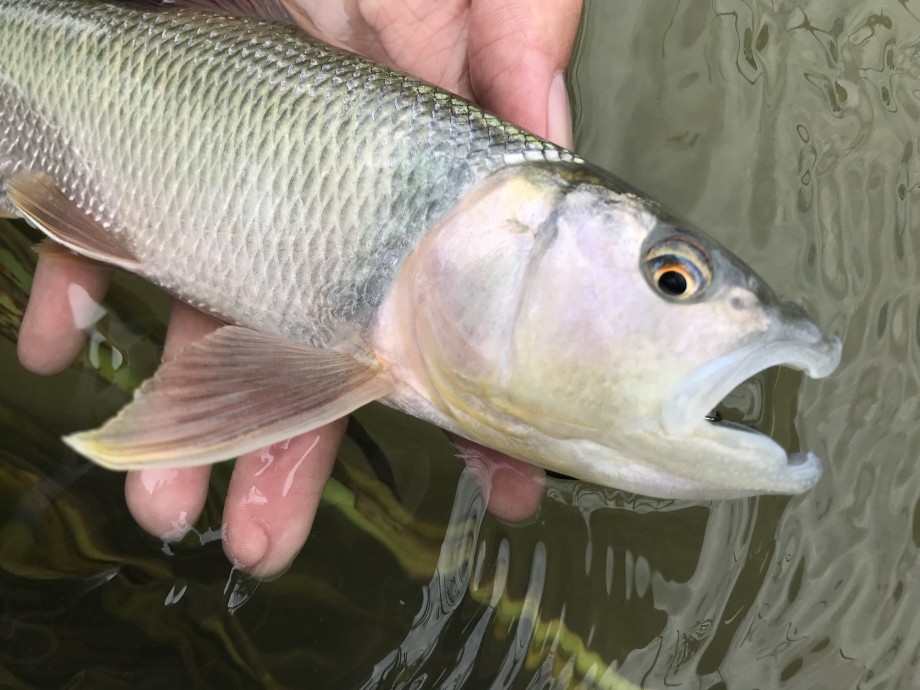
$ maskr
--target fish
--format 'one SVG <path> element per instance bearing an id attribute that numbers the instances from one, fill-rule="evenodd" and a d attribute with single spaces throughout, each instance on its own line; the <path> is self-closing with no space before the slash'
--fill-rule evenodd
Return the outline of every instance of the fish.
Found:
<path id="1" fill-rule="evenodd" d="M 22 218 L 74 253 L 138 274 L 227 325 L 187 347 L 138 388 L 132 401 L 98 429 L 70 434 L 64 441 L 92 461 L 115 470 L 214 463 L 311 430 L 375 400 L 517 458 L 584 481 L 663 498 L 722 498 L 807 491 L 820 478 L 822 463 L 812 451 L 789 453 L 768 436 L 708 414 L 736 386 L 766 368 L 783 365 L 823 378 L 838 366 L 842 346 L 799 307 L 781 300 L 756 273 L 728 250 L 627 183 L 569 151 L 499 119 L 458 96 L 306 36 L 267 0 L 149 2 L 100 0 L 0 0 L 0 213 Z"/>

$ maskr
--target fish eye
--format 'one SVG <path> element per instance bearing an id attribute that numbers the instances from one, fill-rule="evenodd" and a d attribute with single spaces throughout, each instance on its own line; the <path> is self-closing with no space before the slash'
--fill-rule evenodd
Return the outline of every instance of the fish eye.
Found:
<path id="1" fill-rule="evenodd" d="M 688 236 L 670 237 L 654 245 L 646 252 L 645 265 L 648 279 L 653 288 L 666 299 L 673 301 L 685 301 L 702 294 L 711 282 L 712 272 L 710 259 L 707 253 L 696 240 Z"/>

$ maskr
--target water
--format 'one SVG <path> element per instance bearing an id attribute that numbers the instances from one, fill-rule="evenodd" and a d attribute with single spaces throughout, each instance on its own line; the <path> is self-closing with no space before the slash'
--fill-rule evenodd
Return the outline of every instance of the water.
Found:
<path id="1" fill-rule="evenodd" d="M 482 499 L 437 431 L 378 407 L 363 411 L 352 434 L 307 546 L 286 575 L 261 583 L 231 571 L 217 542 L 226 465 L 218 472 L 204 518 L 182 544 L 166 547 L 133 526 L 123 505 L 119 478 L 86 465 L 56 442 L 59 432 L 96 424 L 126 397 L 89 367 L 44 383 L 17 371 L 12 350 L 0 340 L 0 683 L 12 687 L 161 687 L 167 683 L 205 687 L 485 687 L 492 679 L 517 687 L 748 688 L 911 688 L 920 686 L 920 630 L 913 622 L 919 605 L 920 492 L 918 410 L 920 347 L 916 149 L 920 141 L 920 6 L 902 2 L 634 2 L 595 0 L 589 6 L 574 77 L 579 150 L 658 198 L 742 256 L 786 297 L 798 301 L 844 339 L 844 362 L 833 378 L 816 382 L 787 371 L 767 371 L 735 392 L 723 413 L 767 431 L 789 448 L 811 448 L 827 461 L 825 477 L 805 496 L 706 503 L 655 501 L 575 482 L 552 479 L 538 515 L 523 525 L 504 524 L 485 514 Z M 113 372 L 150 369 L 162 334 L 162 301 L 126 280 L 109 300 L 114 312 L 100 322 L 96 362 L 110 372 L 113 342 L 127 362 Z M 399 504 L 370 469 L 382 453 L 392 466 Z"/>
<path id="2" fill-rule="evenodd" d="M 920 359 L 916 153 L 920 107 L 920 9 L 907 1 L 874 4 L 826 2 L 780 3 L 715 1 L 711 3 L 671 3 L 664 6 L 595 2 L 578 74 L 582 84 L 596 85 L 606 73 L 610 87 L 579 90 L 584 116 L 579 144 L 601 157 L 603 163 L 662 199 L 737 251 L 789 297 L 801 302 L 845 338 L 843 366 L 830 381 L 801 383 L 792 433 L 828 460 L 826 475 L 814 490 L 763 517 L 764 500 L 757 506 L 759 529 L 773 540 L 762 543 L 761 574 L 738 584 L 701 660 L 701 688 L 721 677 L 729 687 L 917 687 L 918 634 L 911 623 L 918 604 L 917 573 L 920 480 L 914 466 L 918 457 L 918 375 Z M 694 688 L 693 674 L 680 682 Z"/>

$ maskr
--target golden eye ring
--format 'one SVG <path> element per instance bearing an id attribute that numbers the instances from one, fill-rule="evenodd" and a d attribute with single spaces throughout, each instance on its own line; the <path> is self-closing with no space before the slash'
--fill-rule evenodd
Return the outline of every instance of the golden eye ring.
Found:
<path id="1" fill-rule="evenodd" d="M 687 301 L 702 295 L 711 283 L 712 275 L 711 261 L 709 255 L 695 239 L 688 236 L 670 237 L 652 246 L 646 253 L 645 262 L 647 276 L 650 284 L 655 291 L 667 300 L 680 302 Z"/>

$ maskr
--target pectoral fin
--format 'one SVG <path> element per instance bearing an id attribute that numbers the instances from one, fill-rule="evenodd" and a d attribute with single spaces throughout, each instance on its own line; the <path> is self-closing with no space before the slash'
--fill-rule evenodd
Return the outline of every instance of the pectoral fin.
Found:
<path id="1" fill-rule="evenodd" d="M 65 195 L 50 176 L 44 173 L 29 171 L 24 171 L 17 174 L 10 180 L 7 191 L 8 198 L 22 216 L 50 237 L 75 253 L 129 270 L 137 270 L 139 262 L 129 249 L 122 244 L 117 236 L 107 230 Z"/>
<path id="2" fill-rule="evenodd" d="M 176 358 L 162 365 L 154 377 L 140 386 L 133 401 L 99 429 L 70 435 L 64 440 L 81 454 L 108 468 L 122 470 L 160 466 L 187 466 L 225 460 L 316 428 L 392 392 L 393 386 L 376 360 L 335 350 L 319 349 L 228 325 L 181 351 Z"/>

